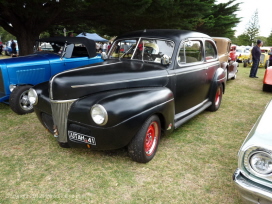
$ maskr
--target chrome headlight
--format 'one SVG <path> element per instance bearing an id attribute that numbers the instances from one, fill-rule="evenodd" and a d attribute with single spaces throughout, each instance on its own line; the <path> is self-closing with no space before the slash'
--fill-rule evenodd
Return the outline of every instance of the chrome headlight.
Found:
<path id="1" fill-rule="evenodd" d="M 94 122 L 99 125 L 105 125 L 107 123 L 108 119 L 108 115 L 106 110 L 102 105 L 96 104 L 91 108 L 91 116 Z"/>
<path id="2" fill-rule="evenodd" d="M 272 154 L 270 151 L 260 148 L 252 147 L 254 148 L 250 148 L 245 155 L 244 159 L 244 163 L 247 170 L 252 173 L 255 174 L 257 174 L 261 176 L 266 176 L 271 175 L 272 171 Z"/>
<path id="3" fill-rule="evenodd" d="M 259 152 L 255 152 L 251 155 L 249 160 L 251 168 L 258 173 L 263 175 L 267 175 L 271 173 L 272 173 L 272 159 L 271 154 L 270 154 L 266 152 L 261 151 Z"/>
<path id="4" fill-rule="evenodd" d="M 30 88 L 28 92 L 28 97 L 29 101 L 32 105 L 36 105 L 38 102 L 38 95 L 36 91 L 34 90 L 36 89 Z"/>
<path id="5" fill-rule="evenodd" d="M 10 87 L 9 88 L 10 92 L 12 92 L 16 87 L 16 85 L 12 84 L 8 86 Z"/>

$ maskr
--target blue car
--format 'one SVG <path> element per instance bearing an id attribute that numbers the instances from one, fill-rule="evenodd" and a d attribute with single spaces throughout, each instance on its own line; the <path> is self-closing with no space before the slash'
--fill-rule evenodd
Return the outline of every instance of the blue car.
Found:
<path id="1" fill-rule="evenodd" d="M 18 114 L 24 114 L 33 112 L 33 108 L 28 99 L 28 92 L 29 88 L 37 84 L 48 81 L 53 75 L 66 70 L 90 64 L 98 63 L 103 61 L 100 54 L 96 54 L 95 41 L 82 37 L 56 37 L 52 38 L 44 38 L 37 41 L 35 48 L 35 53 L 33 54 L 21 57 L 16 57 L 0 60 L 0 102 L 9 104 L 13 111 Z"/>

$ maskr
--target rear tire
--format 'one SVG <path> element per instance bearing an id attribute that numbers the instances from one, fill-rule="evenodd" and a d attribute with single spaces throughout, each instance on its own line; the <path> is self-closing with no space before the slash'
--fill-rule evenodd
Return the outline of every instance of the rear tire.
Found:
<path id="1" fill-rule="evenodd" d="M 221 83 L 217 88 L 212 100 L 212 104 L 208 109 L 208 110 L 213 112 L 218 110 L 220 106 L 222 99 L 223 91 L 223 87 Z"/>
<path id="2" fill-rule="evenodd" d="M 143 125 L 139 131 L 128 145 L 128 151 L 129 155 L 132 159 L 133 160 L 140 163 L 146 163 L 153 159 L 156 153 L 158 146 L 160 138 L 161 132 L 161 125 L 158 116 L 154 115 L 145 121 Z"/>
<path id="3" fill-rule="evenodd" d="M 263 91 L 266 92 L 272 92 L 272 85 L 264 84 L 263 85 Z"/>
<path id="4" fill-rule="evenodd" d="M 265 64 L 265 68 L 266 70 L 268 66 L 269 68 L 269 60 L 266 60 Z"/>

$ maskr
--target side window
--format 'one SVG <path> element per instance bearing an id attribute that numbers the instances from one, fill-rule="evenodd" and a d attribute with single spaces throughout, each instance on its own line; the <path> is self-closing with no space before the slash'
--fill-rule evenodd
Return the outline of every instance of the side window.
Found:
<path id="1" fill-rule="evenodd" d="M 179 51 L 178 62 L 179 63 L 191 63 L 198 62 L 202 61 L 202 45 L 200 41 L 187 41 L 189 42 L 184 42 L 181 47 Z"/>
<path id="2" fill-rule="evenodd" d="M 206 61 L 209 60 L 216 59 L 217 57 L 217 53 L 215 48 L 213 44 L 211 44 L 213 43 L 209 41 L 205 41 L 205 57 Z"/>

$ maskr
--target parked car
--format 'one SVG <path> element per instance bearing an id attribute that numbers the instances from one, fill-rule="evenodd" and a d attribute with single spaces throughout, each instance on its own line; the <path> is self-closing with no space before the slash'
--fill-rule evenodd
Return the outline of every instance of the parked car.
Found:
<path id="1" fill-rule="evenodd" d="M 157 150 L 161 135 L 167 135 L 194 116 L 205 110 L 215 111 L 219 109 L 226 82 L 226 70 L 220 67 L 216 45 L 212 38 L 207 35 L 198 32 L 161 29 L 163 30 L 153 30 L 135 31 L 119 37 L 114 41 L 108 54 L 102 53 L 102 56 L 106 61 L 99 64 L 86 66 L 76 69 L 69 70 L 55 75 L 48 83 L 43 83 L 35 86 L 29 90 L 30 101 L 34 106 L 35 113 L 44 127 L 52 133 L 62 147 L 74 147 L 89 148 L 95 150 L 109 150 L 127 147 L 129 155 L 134 161 L 145 163 L 150 161 L 154 156 Z M 130 48 L 125 52 L 121 51 L 120 46 L 126 42 L 130 42 Z"/>
<path id="2" fill-rule="evenodd" d="M 229 54 L 229 58 L 230 57 L 232 61 L 237 61 L 237 55 L 238 57 L 237 50 L 237 45 L 232 44 L 230 48 Z"/>
<path id="3" fill-rule="evenodd" d="M 236 62 L 236 58 L 230 57 L 233 52 L 232 50 L 231 52 L 231 40 L 227 38 L 221 37 L 212 37 L 213 39 L 216 43 L 218 49 L 218 53 L 220 64 L 221 62 L 221 67 L 226 69 L 227 71 L 227 80 L 232 79 L 236 79 L 236 75 L 238 71 L 238 63 Z"/>
<path id="4" fill-rule="evenodd" d="M 238 50 L 241 51 L 238 55 L 237 60 L 237 62 L 243 63 L 246 59 L 247 61 L 251 53 L 250 54 L 250 50 L 243 48 L 245 49 Z"/>
<path id="5" fill-rule="evenodd" d="M 3 49 L 3 50 L 6 56 L 7 55 L 11 55 L 12 50 L 11 47 L 11 42 L 12 44 L 11 40 L 7 42 L 6 43 L 6 44 L 4 48 Z M 17 40 L 13 40 L 16 44 L 16 48 L 17 54 L 19 52 Z"/>
<path id="6" fill-rule="evenodd" d="M 272 92 L 272 66 L 268 67 L 265 71 L 263 82 L 263 91 L 270 92 Z"/>
<path id="7" fill-rule="evenodd" d="M 58 37 L 56 38 L 46 38 L 38 40 L 36 47 L 38 51 L 31 55 L 13 58 L 9 58 L 0 60 L 0 102 L 4 103 L 8 103 L 13 111 L 18 114 L 24 114 L 33 112 L 33 106 L 29 103 L 28 96 L 28 91 L 31 86 L 48 81 L 52 76 L 62 71 L 73 68 L 94 63 L 102 62 L 101 55 L 97 55 L 95 48 L 95 42 L 86 38 L 74 37 Z M 39 45 L 43 42 L 49 43 L 52 47 L 51 50 L 39 51 Z"/>
<path id="8" fill-rule="evenodd" d="M 271 52 L 272 47 L 262 47 L 260 48 L 262 53 L 260 57 L 259 67 L 262 68 L 267 68 L 269 65 L 269 59 L 270 57 L 268 53 Z M 250 54 L 248 59 L 246 60 L 244 60 L 244 67 L 252 66 L 252 59 L 251 52 L 250 50 Z"/>
<path id="9" fill-rule="evenodd" d="M 271 138 L 272 132 L 272 128 L 271 124 L 272 118 L 272 100 L 266 107 L 264 112 L 258 119 L 246 138 L 241 147 L 238 154 L 238 168 L 233 175 L 233 179 L 238 189 L 245 204 L 258 204 L 256 203 L 265 204 L 272 203 L 272 142 Z"/>

